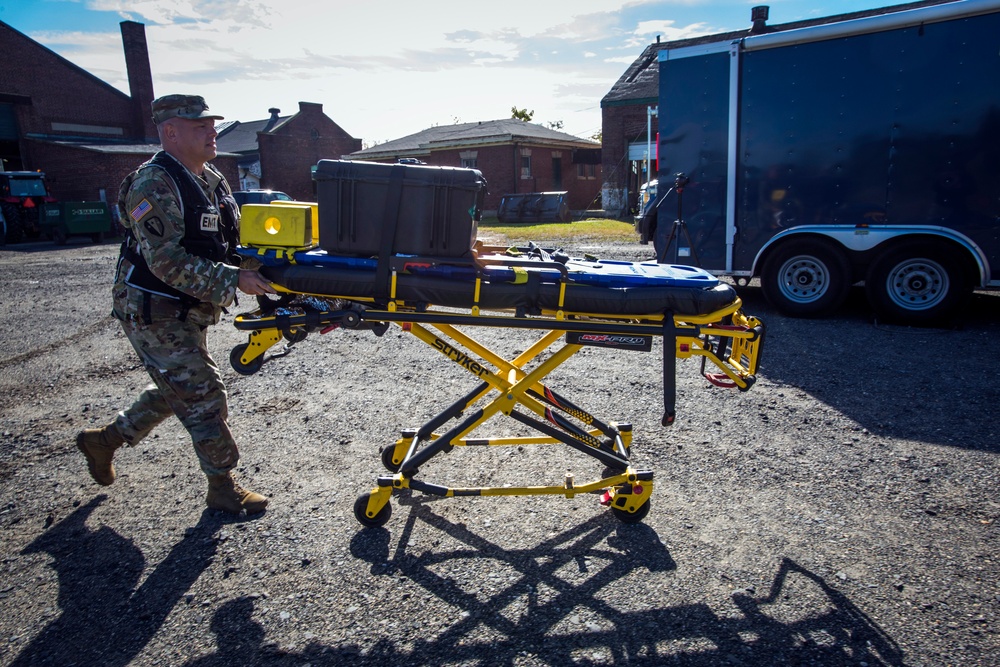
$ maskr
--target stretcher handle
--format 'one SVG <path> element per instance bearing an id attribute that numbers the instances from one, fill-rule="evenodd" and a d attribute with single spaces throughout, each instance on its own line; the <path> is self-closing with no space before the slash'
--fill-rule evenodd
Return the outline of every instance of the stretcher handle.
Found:
<path id="1" fill-rule="evenodd" d="M 559 270 L 562 280 L 568 280 L 568 270 L 564 264 L 557 262 L 549 262 L 533 260 L 507 259 L 505 258 L 501 263 L 491 259 L 489 264 L 500 264 L 504 266 L 520 266 L 536 268 L 549 268 Z M 477 258 L 475 261 L 480 270 L 485 269 L 486 263 Z"/>

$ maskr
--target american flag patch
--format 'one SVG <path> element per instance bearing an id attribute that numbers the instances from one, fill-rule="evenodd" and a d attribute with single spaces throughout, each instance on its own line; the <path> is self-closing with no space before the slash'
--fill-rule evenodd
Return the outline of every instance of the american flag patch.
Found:
<path id="1" fill-rule="evenodd" d="M 145 198 L 131 211 L 130 215 L 133 220 L 137 222 L 146 214 L 151 211 L 152 207 L 150 203 Z"/>

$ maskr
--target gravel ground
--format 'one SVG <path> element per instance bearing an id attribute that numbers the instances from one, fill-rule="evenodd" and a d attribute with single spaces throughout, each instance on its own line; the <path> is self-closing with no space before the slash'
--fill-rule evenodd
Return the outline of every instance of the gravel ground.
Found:
<path id="1" fill-rule="evenodd" d="M 634 424 L 633 462 L 657 473 L 651 511 L 642 524 L 620 524 L 593 496 L 432 499 L 418 494 L 393 498 L 393 517 L 383 528 L 361 529 L 352 504 L 383 473 L 378 448 L 394 441 L 401 427 L 416 427 L 472 387 L 469 377 L 396 327 L 380 338 L 360 330 L 313 336 L 251 377 L 237 375 L 227 363 L 231 348 L 246 340 L 226 319 L 209 337 L 230 388 L 232 425 L 242 448 L 241 479 L 273 500 L 260 517 L 232 518 L 204 509 L 205 484 L 186 436 L 175 419 L 117 458 L 118 481 L 106 489 L 93 484 L 72 441 L 80 429 L 105 423 L 145 385 L 147 379 L 108 310 L 116 245 L 35 245 L 0 248 L 0 648 L 1 665 L 429 665 L 1000 665 L 998 518 L 998 363 L 992 345 L 1000 339 L 1000 294 L 980 293 L 956 329 L 915 329 L 874 324 L 858 293 L 835 320 L 793 320 L 772 312 L 754 287 L 740 289 L 747 311 L 766 320 L 768 339 L 758 383 L 747 393 L 709 387 L 693 360 L 679 362 L 678 423 L 661 428 L 660 346 L 649 355 L 587 349 L 559 368 L 550 384 L 600 417 Z M 463 448 L 425 464 L 422 479 L 463 486 L 558 483 L 568 471 L 581 481 L 599 474 L 600 464 L 571 450 L 552 447 Z M 484 330 L 475 336 L 505 352 L 524 349 L 526 333 Z M 603 248 L 602 257 L 643 258 L 646 247 Z"/>

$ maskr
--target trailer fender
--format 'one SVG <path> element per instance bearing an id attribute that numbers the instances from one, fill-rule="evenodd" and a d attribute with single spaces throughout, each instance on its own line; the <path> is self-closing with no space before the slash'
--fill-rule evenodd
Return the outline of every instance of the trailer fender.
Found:
<path id="1" fill-rule="evenodd" d="M 979 287 L 987 287 L 990 281 L 991 269 L 988 259 L 982 249 L 970 238 L 953 229 L 939 226 L 911 225 L 804 225 L 785 230 L 771 238 L 760 250 L 754 259 L 753 268 L 753 275 L 759 275 L 762 264 L 762 260 L 773 247 L 792 236 L 805 235 L 823 236 L 836 242 L 847 250 L 856 253 L 860 253 L 872 250 L 886 241 L 902 239 L 913 236 L 935 236 L 949 240 L 966 250 L 973 261 L 979 274 Z"/>

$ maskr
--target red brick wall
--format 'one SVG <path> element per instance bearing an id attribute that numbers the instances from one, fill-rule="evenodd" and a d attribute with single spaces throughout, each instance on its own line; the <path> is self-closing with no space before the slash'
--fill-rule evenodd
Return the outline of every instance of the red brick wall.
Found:
<path id="1" fill-rule="evenodd" d="M 111 153 L 81 148 L 61 146 L 40 142 L 32 142 L 33 152 L 43 164 L 50 165 L 44 170 L 51 195 L 62 201 L 96 201 L 101 199 L 101 189 L 105 190 L 105 201 L 112 203 L 117 201 L 118 189 L 123 179 L 158 150 L 159 146 L 150 146 L 149 152 Z M 231 185 L 237 182 L 237 162 L 235 156 L 219 156 L 211 163 L 224 174 Z"/>
<path id="2" fill-rule="evenodd" d="M 574 210 L 588 209 L 600 193 L 600 166 L 596 171 L 596 177 L 592 179 L 578 179 L 577 167 L 572 161 L 572 149 L 532 145 L 507 144 L 432 151 L 426 161 L 431 164 L 446 166 L 462 166 L 461 153 L 471 150 L 476 152 L 477 166 L 487 180 L 488 188 L 484 209 L 497 210 L 504 195 L 528 192 L 557 191 L 567 191 L 568 206 Z M 531 149 L 531 178 L 521 179 L 521 148 Z M 560 153 L 562 166 L 562 178 L 560 187 L 556 187 L 553 181 L 553 153 Z"/>
<path id="3" fill-rule="evenodd" d="M 295 199 L 314 202 L 317 198 L 310 168 L 322 159 L 338 159 L 342 156 L 361 149 L 362 143 L 360 139 L 355 139 L 324 114 L 320 104 L 300 102 L 300 111 L 272 133 L 258 133 L 258 144 L 262 173 L 261 188 L 284 191 Z"/>
<path id="4" fill-rule="evenodd" d="M 75 130 L 73 134 L 120 139 L 144 135 L 140 128 L 135 128 L 133 122 L 134 115 L 131 98 L 5 24 L 0 24 L 0 93 L 31 97 L 29 104 L 14 104 L 21 135 L 28 133 L 51 134 L 53 122 L 116 127 L 122 131 L 119 135 L 104 134 Z M 43 167 L 31 164 L 28 168 Z"/>
<path id="5" fill-rule="evenodd" d="M 123 40 L 127 45 L 130 73 L 138 77 L 131 85 L 144 98 L 135 102 L 128 96 L 5 24 L 0 24 L 0 101 L 12 101 L 18 123 L 20 156 L 24 169 L 45 171 L 51 194 L 61 201 L 97 201 L 103 195 L 106 201 L 114 203 L 122 179 L 160 148 L 152 143 L 138 150 L 133 146 L 109 147 L 100 151 L 26 138 L 27 133 L 43 135 L 52 139 L 81 139 L 101 143 L 105 140 L 141 144 L 150 135 L 155 136 L 149 109 L 152 87 L 144 45 L 144 27 L 127 21 L 122 27 Z M 96 132 L 85 127 L 58 129 L 57 123 L 118 128 L 119 133 Z M 223 158 L 227 177 L 236 179 L 235 158 Z"/>
<path id="6" fill-rule="evenodd" d="M 626 208 L 636 198 L 640 179 L 632 174 L 628 159 L 628 144 L 645 138 L 647 127 L 647 104 L 607 107 L 602 110 L 602 157 L 603 179 L 605 194 L 605 207 L 610 213 L 626 215 L 628 210 L 617 210 L 616 202 L 620 202 Z M 653 117 L 651 122 L 654 139 L 658 128 L 657 118 Z M 623 201 L 627 190 L 628 202 Z"/>

